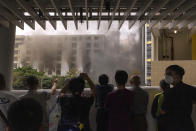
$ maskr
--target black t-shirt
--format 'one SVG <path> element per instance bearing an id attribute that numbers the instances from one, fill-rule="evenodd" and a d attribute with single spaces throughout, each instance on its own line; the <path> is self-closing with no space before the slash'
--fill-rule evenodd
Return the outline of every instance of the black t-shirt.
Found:
<path id="1" fill-rule="evenodd" d="M 62 113 L 61 112 L 61 117 L 67 120 L 70 120 L 78 122 L 87 123 L 88 121 L 89 112 L 90 108 L 93 103 L 94 99 L 93 96 L 89 97 L 73 96 L 61 96 L 59 99 L 60 104 Z"/>
<path id="2" fill-rule="evenodd" d="M 113 92 L 114 86 L 109 84 L 107 85 L 97 85 L 96 88 L 96 106 L 99 107 L 104 107 L 105 99 L 109 92 L 110 93 L 112 90 Z"/>
<path id="3" fill-rule="evenodd" d="M 165 111 L 166 114 L 165 114 L 168 118 L 168 124 L 175 130 L 179 129 L 179 131 L 183 130 L 184 131 L 191 131 L 195 128 L 193 128 L 193 124 L 191 119 L 192 107 L 193 102 L 196 101 L 196 88 L 193 87 L 182 82 L 181 82 L 175 86 L 167 91 L 164 96 L 164 102 L 163 100 L 162 110 Z"/>

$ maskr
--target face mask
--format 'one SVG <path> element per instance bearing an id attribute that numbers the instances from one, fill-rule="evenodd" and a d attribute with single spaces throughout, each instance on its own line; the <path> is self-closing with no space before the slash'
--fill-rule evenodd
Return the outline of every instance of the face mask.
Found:
<path id="1" fill-rule="evenodd" d="M 172 84 L 174 81 L 173 77 L 169 75 L 167 75 L 165 76 L 165 80 L 168 84 Z"/>

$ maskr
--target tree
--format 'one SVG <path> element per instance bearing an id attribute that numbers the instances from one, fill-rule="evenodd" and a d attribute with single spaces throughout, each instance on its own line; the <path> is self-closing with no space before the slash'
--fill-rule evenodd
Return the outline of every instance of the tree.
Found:
<path id="1" fill-rule="evenodd" d="M 60 89 L 64 87 L 64 83 L 65 79 L 70 79 L 79 75 L 79 71 L 76 69 L 71 69 L 67 72 L 65 76 L 46 76 L 44 72 L 40 72 L 35 69 L 34 69 L 30 66 L 26 66 L 22 67 L 14 69 L 13 76 L 13 89 L 20 90 L 24 90 L 26 89 L 24 83 L 26 77 L 34 75 L 39 79 L 40 87 L 44 89 L 50 89 L 52 87 L 53 83 L 53 82 L 57 77 L 59 81 L 57 87 L 59 89 Z"/>
<path id="2" fill-rule="evenodd" d="M 26 89 L 24 84 L 25 78 L 29 77 L 27 76 L 31 76 L 34 75 L 35 76 L 39 79 L 44 76 L 44 72 L 39 72 L 35 69 L 33 69 L 33 68 L 29 66 L 24 66 L 26 67 L 21 67 L 14 69 L 13 76 L 13 89 L 19 90 Z"/>

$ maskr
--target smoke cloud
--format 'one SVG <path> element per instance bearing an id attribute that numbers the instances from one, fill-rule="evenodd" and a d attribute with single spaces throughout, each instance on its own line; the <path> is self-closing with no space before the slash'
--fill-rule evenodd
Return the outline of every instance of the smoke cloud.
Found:
<path id="1" fill-rule="evenodd" d="M 84 56 L 80 58 L 82 62 L 83 61 L 90 59 L 91 63 L 93 63 L 93 70 L 90 75 L 96 82 L 99 75 L 104 73 L 110 76 L 110 82 L 114 84 L 114 75 L 117 70 L 126 70 L 129 75 L 136 73 L 142 74 L 142 47 L 140 35 L 140 31 L 137 24 L 130 30 L 128 28 L 128 21 L 125 22 L 120 30 L 118 30 L 118 21 L 113 22 L 110 30 L 108 32 L 108 21 L 101 21 L 101 25 L 99 30 L 97 30 L 97 21 L 89 21 L 89 30 L 86 29 L 86 22 L 82 23 L 83 24 L 79 23 L 79 30 L 75 30 L 75 26 L 73 21 L 68 21 L 68 30 L 65 30 L 61 22 L 57 22 L 57 30 L 54 30 L 51 25 L 47 21 L 46 26 L 46 30 L 41 29 L 41 27 L 36 23 L 36 30 L 32 30 L 25 24 L 25 30 L 20 30 L 22 29 L 17 28 L 16 35 L 29 35 L 34 38 L 33 42 L 29 44 L 31 49 L 35 53 L 40 53 L 39 58 L 33 58 L 33 61 L 38 61 L 37 64 L 42 63 L 47 63 L 48 68 L 54 68 L 57 61 L 56 55 L 53 54 L 59 50 L 59 44 L 57 47 L 56 44 L 60 43 L 57 41 L 51 43 L 50 39 L 39 38 L 39 41 L 36 40 L 36 38 L 44 35 L 82 35 L 86 34 L 87 35 L 105 35 L 104 51 L 100 53 L 94 55 L 90 55 L 90 58 L 85 58 L 85 50 L 81 51 L 78 57 Z M 66 61 L 72 61 L 69 59 L 70 49 L 66 48 L 62 48 L 62 52 L 68 52 L 63 58 L 65 62 L 63 63 L 67 64 Z M 82 63 L 81 66 L 85 66 Z M 64 66 L 67 67 L 68 65 Z M 34 56 L 37 57 L 37 55 Z M 42 60 L 40 61 L 37 60 Z"/>

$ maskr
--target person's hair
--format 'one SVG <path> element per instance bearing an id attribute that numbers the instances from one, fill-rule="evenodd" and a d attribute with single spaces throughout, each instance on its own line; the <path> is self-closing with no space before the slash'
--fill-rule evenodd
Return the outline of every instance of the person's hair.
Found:
<path id="1" fill-rule="evenodd" d="M 0 90 L 4 90 L 6 88 L 6 84 L 4 75 L 0 73 Z"/>
<path id="2" fill-rule="evenodd" d="M 141 83 L 140 77 L 136 75 L 133 75 L 130 80 L 130 82 L 132 82 L 135 86 L 139 86 Z"/>
<path id="3" fill-rule="evenodd" d="M 7 115 L 7 116 L 9 123 L 9 127 L 11 131 L 39 131 L 40 129 L 43 118 L 43 111 L 41 105 L 35 100 L 31 98 L 25 98 L 20 100 L 19 100 L 11 104 L 11 105 L 8 110 Z"/>
<path id="4" fill-rule="evenodd" d="M 128 79 L 128 75 L 127 72 L 126 72 L 122 70 L 118 70 L 115 75 L 115 80 L 117 84 L 117 85 L 122 86 L 120 85 L 125 85 L 126 84 Z"/>
<path id="5" fill-rule="evenodd" d="M 99 76 L 99 81 L 100 85 L 107 85 L 109 81 L 109 77 L 105 74 L 103 74 Z"/>
<path id="6" fill-rule="evenodd" d="M 60 93 L 66 93 L 67 89 L 68 91 L 69 83 L 71 79 L 65 79 L 64 82 L 63 86 L 65 86 L 61 89 Z"/>
<path id="7" fill-rule="evenodd" d="M 80 77 L 74 77 L 76 78 L 72 78 L 69 83 L 69 88 L 73 95 L 79 95 L 83 92 L 85 85 L 85 81 Z"/>
<path id="8" fill-rule="evenodd" d="M 161 80 L 160 82 L 160 86 L 163 91 L 165 91 L 169 89 L 170 87 L 170 86 L 165 80 Z"/>
<path id="9" fill-rule="evenodd" d="M 32 75 L 33 76 L 28 76 L 25 80 L 25 85 L 29 87 L 30 90 L 37 88 L 35 87 L 39 85 L 39 81 L 37 77 Z"/>
<path id="10" fill-rule="evenodd" d="M 166 70 L 172 70 L 173 71 L 182 78 L 184 76 L 185 72 L 184 68 L 178 65 L 172 65 L 168 66 Z"/>

